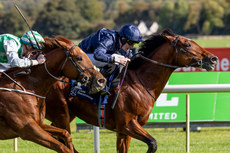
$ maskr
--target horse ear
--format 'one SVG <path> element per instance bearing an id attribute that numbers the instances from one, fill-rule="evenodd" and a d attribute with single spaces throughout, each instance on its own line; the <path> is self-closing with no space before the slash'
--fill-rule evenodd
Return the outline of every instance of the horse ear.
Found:
<path id="1" fill-rule="evenodd" d="M 172 42 L 175 40 L 175 37 L 167 35 L 163 35 L 163 36 L 167 41 Z"/>
<path id="2" fill-rule="evenodd" d="M 163 30 L 161 34 L 167 41 L 172 42 L 175 40 L 175 36 L 177 36 L 177 34 L 170 29 L 168 28 L 167 28 Z"/>
<path id="3" fill-rule="evenodd" d="M 174 33 L 171 29 L 168 28 L 164 29 L 161 33 L 161 35 L 165 36 L 164 35 L 176 36 L 175 31 Z"/>

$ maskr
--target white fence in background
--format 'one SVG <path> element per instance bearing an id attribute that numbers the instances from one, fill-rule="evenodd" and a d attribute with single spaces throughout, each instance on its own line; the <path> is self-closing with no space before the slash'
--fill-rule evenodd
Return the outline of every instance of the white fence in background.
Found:
<path id="1" fill-rule="evenodd" d="M 198 93 L 223 92 L 230 92 L 230 84 L 201 84 L 203 85 L 197 84 L 193 84 L 191 85 L 166 85 L 163 91 L 163 93 Z M 187 104 L 186 107 L 186 141 L 186 152 L 189 152 L 190 134 L 189 135 L 190 130 L 189 125 L 189 95 L 186 95 Z M 99 127 L 95 127 L 94 125 L 94 153 L 100 153 L 99 136 Z"/>

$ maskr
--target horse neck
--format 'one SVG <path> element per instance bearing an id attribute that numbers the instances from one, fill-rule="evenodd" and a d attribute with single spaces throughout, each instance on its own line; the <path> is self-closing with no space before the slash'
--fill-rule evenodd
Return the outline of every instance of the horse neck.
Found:
<path id="1" fill-rule="evenodd" d="M 36 89 L 35 90 L 39 93 L 37 94 L 45 95 L 47 94 L 49 90 L 52 85 L 56 80 L 49 75 L 45 69 L 45 65 L 41 65 L 36 68 L 33 68 L 32 73 L 29 75 L 33 78 L 37 80 L 36 81 L 33 86 L 38 88 Z M 60 49 L 56 49 L 46 54 L 46 66 L 49 72 L 50 73 L 55 76 L 57 77 L 59 74 L 66 57 L 64 53 L 65 52 Z"/>
<path id="2" fill-rule="evenodd" d="M 157 98 L 163 90 L 172 73 L 175 69 L 170 68 L 166 67 L 151 63 L 152 62 L 145 61 L 141 67 L 136 71 L 139 78 L 146 88 Z M 175 64 L 176 53 L 173 47 L 169 43 L 165 43 L 156 50 L 150 57 L 150 59 L 166 64 L 172 65 L 176 65 Z"/>

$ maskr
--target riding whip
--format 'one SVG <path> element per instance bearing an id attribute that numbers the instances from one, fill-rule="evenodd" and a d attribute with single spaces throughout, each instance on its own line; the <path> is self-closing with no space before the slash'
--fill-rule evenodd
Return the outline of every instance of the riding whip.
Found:
<path id="1" fill-rule="evenodd" d="M 22 17 L 26 23 L 30 30 L 35 40 L 38 47 L 39 50 L 40 48 L 40 47 L 34 34 L 32 30 L 25 17 L 22 13 L 18 7 L 15 3 L 14 1 L 14 5 L 16 9 L 17 9 L 19 13 Z M 27 38 L 31 41 L 29 42 L 32 42 L 29 37 Z M 33 44 L 31 44 L 32 46 L 33 48 Z"/>
<path id="2" fill-rule="evenodd" d="M 126 65 L 122 78 L 122 79 L 120 83 L 119 88 L 114 100 L 112 105 L 111 108 L 114 109 L 116 102 L 120 93 L 121 87 L 123 83 L 124 79 L 126 75 L 127 70 L 129 62 L 126 64 Z M 129 57 L 132 51 L 130 49 L 129 53 L 128 57 Z"/>

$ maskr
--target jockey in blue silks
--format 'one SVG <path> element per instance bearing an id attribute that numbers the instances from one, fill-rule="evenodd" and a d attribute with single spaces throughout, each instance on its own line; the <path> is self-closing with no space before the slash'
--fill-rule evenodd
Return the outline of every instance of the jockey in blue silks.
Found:
<path id="1" fill-rule="evenodd" d="M 94 65 L 101 69 L 102 74 L 106 77 L 110 76 L 114 71 L 116 68 L 117 72 L 114 74 L 113 81 L 113 82 L 110 89 L 111 89 L 115 88 L 118 84 L 120 79 L 120 74 L 123 68 L 130 60 L 128 56 L 129 52 L 129 50 L 133 48 L 135 44 L 143 41 L 142 38 L 141 34 L 138 28 L 134 25 L 130 24 L 126 24 L 121 28 L 119 32 L 114 31 L 116 30 L 111 30 L 104 28 L 101 29 L 97 31 L 97 32 L 90 35 L 79 43 L 79 47 L 84 51 L 85 51 L 91 60 Z"/>

